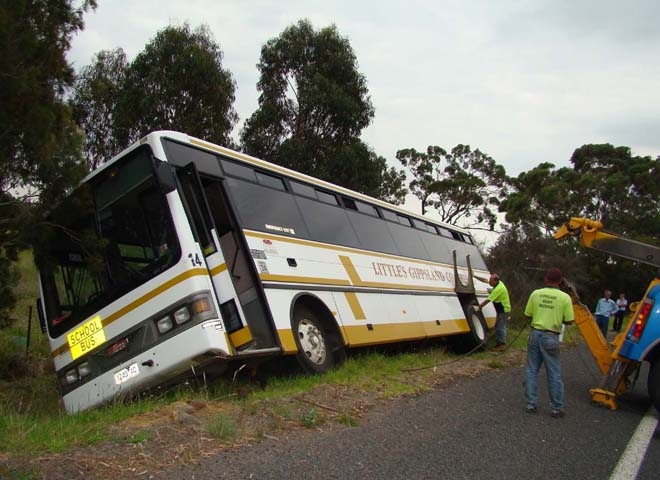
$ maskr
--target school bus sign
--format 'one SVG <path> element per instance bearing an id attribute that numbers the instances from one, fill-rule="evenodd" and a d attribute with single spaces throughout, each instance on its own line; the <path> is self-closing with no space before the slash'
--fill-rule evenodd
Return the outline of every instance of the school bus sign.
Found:
<path id="1" fill-rule="evenodd" d="M 97 315 L 68 334 L 67 338 L 72 358 L 74 360 L 98 346 L 106 341 L 105 333 L 101 321 L 101 317 Z"/>

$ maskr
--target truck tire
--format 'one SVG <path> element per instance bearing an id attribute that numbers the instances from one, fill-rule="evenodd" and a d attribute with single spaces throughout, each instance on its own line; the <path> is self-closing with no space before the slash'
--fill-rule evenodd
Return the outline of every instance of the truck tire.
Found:
<path id="1" fill-rule="evenodd" d="M 648 378 L 648 390 L 651 401 L 657 411 L 660 412 L 660 357 L 656 357 L 650 368 Z"/>
<path id="2" fill-rule="evenodd" d="M 462 354 L 471 353 L 479 350 L 483 350 L 486 344 L 488 327 L 481 311 L 475 311 L 473 304 L 465 304 L 463 308 L 470 330 L 468 333 L 463 334 L 451 337 L 450 346 L 455 353 Z"/>

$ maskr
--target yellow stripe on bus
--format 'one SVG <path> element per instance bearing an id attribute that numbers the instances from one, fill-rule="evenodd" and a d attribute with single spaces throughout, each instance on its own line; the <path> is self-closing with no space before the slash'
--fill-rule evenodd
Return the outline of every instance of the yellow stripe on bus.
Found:
<path id="1" fill-rule="evenodd" d="M 228 335 L 234 347 L 238 348 L 251 341 L 253 337 L 249 327 L 246 326 Z"/>
<path id="2" fill-rule="evenodd" d="M 286 282 L 297 283 L 330 285 L 343 286 L 350 286 L 350 282 L 348 280 L 336 279 L 330 279 L 318 277 L 308 277 L 302 276 L 282 275 L 261 273 L 260 276 L 261 280 L 265 281 Z"/>
<path id="3" fill-rule="evenodd" d="M 227 263 L 223 263 L 210 269 L 210 273 L 212 277 L 221 273 L 227 270 Z"/>
<path id="4" fill-rule="evenodd" d="M 350 346 L 365 346 L 391 342 L 395 342 L 417 340 L 430 337 L 469 332 L 469 325 L 465 319 L 440 320 L 439 325 L 435 320 L 418 322 L 383 324 L 373 324 L 370 330 L 367 324 L 346 326 L 343 327 Z M 297 348 L 293 333 L 290 329 L 279 329 L 278 333 L 284 352 L 288 354 L 297 353 Z"/>
<path id="5" fill-rule="evenodd" d="M 345 296 L 351 310 L 356 320 L 365 320 L 366 316 L 363 310 L 355 292 L 345 292 Z"/>
<path id="6" fill-rule="evenodd" d="M 208 276 L 208 270 L 200 268 L 188 270 L 165 282 L 159 286 L 120 309 L 106 317 L 102 321 L 103 327 L 106 327 L 150 300 L 180 283 L 194 276 Z M 52 357 L 56 357 L 69 350 L 69 345 L 65 343 L 52 352 Z"/>

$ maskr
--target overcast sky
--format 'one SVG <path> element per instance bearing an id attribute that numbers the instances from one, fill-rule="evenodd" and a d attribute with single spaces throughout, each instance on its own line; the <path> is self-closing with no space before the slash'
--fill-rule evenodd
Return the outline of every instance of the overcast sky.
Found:
<path id="1" fill-rule="evenodd" d="M 317 30 L 335 23 L 341 35 L 348 38 L 358 60 L 360 72 L 366 77 L 375 113 L 374 122 L 363 132 L 363 140 L 393 165 L 399 166 L 394 153 L 402 148 L 438 145 L 448 149 L 462 142 L 489 154 L 513 176 L 546 161 L 565 166 L 575 148 L 588 143 L 606 143 L 631 147 L 634 154 L 660 156 L 660 3 L 656 0 L 441 0 L 375 1 L 258 0 L 100 0 L 96 11 L 85 16 L 85 30 L 74 38 L 69 57 L 77 70 L 91 63 L 97 51 L 122 47 L 131 61 L 160 30 L 169 25 L 208 25 L 224 54 L 223 66 L 231 71 L 237 83 L 235 107 L 242 123 L 257 108 L 258 61 L 262 45 L 302 18 L 308 18 Z"/>

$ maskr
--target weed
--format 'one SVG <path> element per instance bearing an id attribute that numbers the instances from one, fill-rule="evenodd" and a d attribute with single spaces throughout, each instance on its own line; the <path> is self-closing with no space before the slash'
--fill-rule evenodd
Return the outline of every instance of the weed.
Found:
<path id="1" fill-rule="evenodd" d="M 237 423 L 233 415 L 221 412 L 209 419 L 206 425 L 206 428 L 208 432 L 212 437 L 222 441 L 227 441 L 232 439 L 236 436 L 238 429 Z"/>
<path id="2" fill-rule="evenodd" d="M 302 425 L 308 428 L 312 428 L 317 426 L 323 423 L 323 418 L 319 415 L 317 410 L 314 408 L 310 408 L 309 410 L 301 415 L 299 419 Z"/>
<path id="3" fill-rule="evenodd" d="M 359 424 L 358 423 L 356 419 L 350 415 L 346 413 L 340 415 L 337 419 L 338 423 L 340 423 L 349 427 L 355 427 Z"/>
<path id="4" fill-rule="evenodd" d="M 0 479 L 15 480 L 36 480 L 41 478 L 45 478 L 42 474 L 34 470 L 18 470 L 11 468 L 6 465 L 0 464 Z"/>
<path id="5" fill-rule="evenodd" d="M 506 367 L 506 366 L 503 362 L 496 360 L 492 360 L 487 363 L 487 365 L 488 367 L 494 369 L 501 369 Z"/>
<path id="6" fill-rule="evenodd" d="M 241 401 L 242 410 L 246 415 L 250 415 L 251 416 L 256 415 L 259 410 L 259 404 L 257 401 L 245 399 Z"/>
<path id="7" fill-rule="evenodd" d="M 127 438 L 127 442 L 133 444 L 140 444 L 144 443 L 152 438 L 152 434 L 150 432 L 146 431 L 142 430 L 144 431 L 139 431 L 132 434 Z"/>

